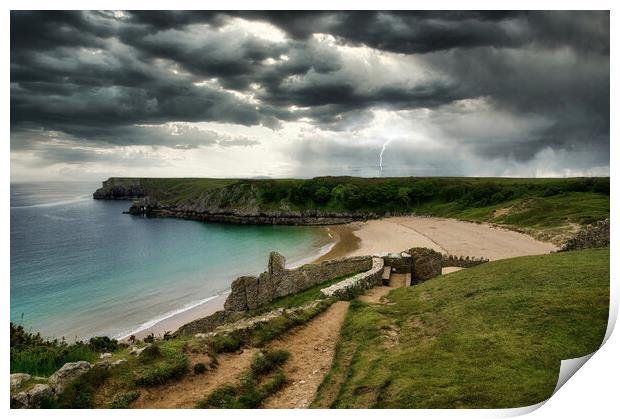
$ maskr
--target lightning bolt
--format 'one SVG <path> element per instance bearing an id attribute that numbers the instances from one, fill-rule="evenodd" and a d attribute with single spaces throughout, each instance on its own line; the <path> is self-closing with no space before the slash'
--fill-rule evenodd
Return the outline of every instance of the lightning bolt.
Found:
<path id="1" fill-rule="evenodd" d="M 380 176 L 381 177 L 382 176 L 383 168 L 383 155 L 385 150 L 387 146 L 393 139 L 388 139 L 383 145 L 381 151 L 379 155 Z"/>

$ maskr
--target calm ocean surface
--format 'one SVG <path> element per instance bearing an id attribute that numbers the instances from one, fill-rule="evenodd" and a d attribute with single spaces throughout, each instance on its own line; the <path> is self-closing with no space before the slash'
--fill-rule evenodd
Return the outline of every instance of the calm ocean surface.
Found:
<path id="1" fill-rule="evenodd" d="M 136 331 L 172 313 L 184 310 L 227 290 L 232 280 L 241 275 L 256 274 L 265 270 L 269 252 L 274 249 L 285 255 L 289 264 L 304 261 L 328 247 L 329 241 L 323 229 L 315 227 L 253 226 L 210 224 L 187 220 L 144 218 L 122 214 L 130 205 L 130 201 L 94 201 L 91 194 L 101 184 L 95 183 L 11 184 L 11 320 L 48 337 L 85 338 L 96 335 L 123 336 Z"/>

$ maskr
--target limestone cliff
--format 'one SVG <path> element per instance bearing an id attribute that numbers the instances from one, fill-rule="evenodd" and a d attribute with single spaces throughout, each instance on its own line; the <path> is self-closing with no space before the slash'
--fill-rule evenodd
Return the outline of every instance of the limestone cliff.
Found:
<path id="1" fill-rule="evenodd" d="M 230 179 L 160 179 L 138 178 L 110 178 L 104 182 L 102 187 L 93 194 L 93 199 L 120 199 L 135 200 L 127 212 L 133 215 L 141 215 L 171 217 L 204 221 L 249 224 L 323 225 L 345 223 L 357 220 L 377 218 L 376 214 L 368 213 L 334 212 L 311 208 L 302 210 L 296 209 L 284 201 L 274 206 L 262 203 L 259 189 L 255 182 Z"/>
<path id="2" fill-rule="evenodd" d="M 93 193 L 93 199 L 116 200 L 129 200 L 139 198 L 146 196 L 146 192 L 140 182 L 140 179 L 115 178 L 111 178 L 103 182 L 103 186 Z"/>

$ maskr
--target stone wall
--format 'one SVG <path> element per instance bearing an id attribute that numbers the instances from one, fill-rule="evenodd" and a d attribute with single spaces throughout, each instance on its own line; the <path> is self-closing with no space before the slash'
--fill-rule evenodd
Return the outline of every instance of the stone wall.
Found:
<path id="1" fill-rule="evenodd" d="M 368 270 L 358 274 L 325 288 L 321 289 L 322 296 L 326 298 L 333 297 L 344 299 L 351 299 L 362 294 L 368 289 L 381 284 L 382 280 L 382 275 L 384 264 L 383 258 L 375 257 L 372 260 L 372 267 Z"/>
<path id="2" fill-rule="evenodd" d="M 466 268 L 486 263 L 490 260 L 489 259 L 483 258 L 478 258 L 466 256 L 467 257 L 461 256 L 447 255 L 443 254 L 442 257 L 442 267 L 459 267 Z"/>
<path id="3" fill-rule="evenodd" d="M 198 333 L 204 333 L 209 332 L 224 324 L 236 321 L 243 317 L 244 313 L 224 310 L 219 310 L 209 316 L 195 320 L 180 327 L 175 333 L 177 335 L 192 335 Z"/>
<path id="4" fill-rule="evenodd" d="M 565 243 L 560 250 L 561 251 L 579 250 L 580 249 L 606 247 L 610 245 L 610 219 L 605 219 L 607 220 L 600 221 L 583 229 Z"/>
<path id="5" fill-rule="evenodd" d="M 412 269 L 412 260 L 411 255 L 405 252 L 399 253 L 391 253 L 383 257 L 384 265 L 392 268 L 391 272 L 396 273 L 411 273 Z"/>
<path id="6" fill-rule="evenodd" d="M 412 248 L 400 253 L 392 253 L 383 257 L 385 265 L 392 268 L 391 272 L 396 273 L 412 273 L 412 285 L 432 278 L 441 274 L 441 267 L 458 267 L 467 268 L 488 262 L 487 258 L 478 258 L 466 256 L 461 256 L 445 255 L 428 248 Z"/>
<path id="7" fill-rule="evenodd" d="M 265 305 L 277 298 L 300 292 L 327 280 L 342 276 L 353 274 L 371 269 L 373 262 L 370 256 L 348 258 L 307 265 L 294 269 L 285 269 L 285 257 L 276 252 L 272 252 L 269 258 L 268 271 L 256 276 L 244 276 L 237 279 L 231 284 L 231 292 L 224 305 L 225 310 L 241 312 L 257 308 Z"/>
<path id="8" fill-rule="evenodd" d="M 411 273 L 411 285 L 440 275 L 442 266 L 452 266 L 467 267 L 487 262 L 486 259 L 442 255 L 434 250 L 425 248 L 413 248 L 404 252 L 390 254 L 382 258 L 368 256 L 347 258 L 315 264 L 305 265 L 296 269 L 285 269 L 285 257 L 276 252 L 270 254 L 267 271 L 257 276 L 243 276 L 236 279 L 231 286 L 231 292 L 224 305 L 224 309 L 204 318 L 193 321 L 181 327 L 175 334 L 180 335 L 188 335 L 211 332 L 220 326 L 240 320 L 248 310 L 259 308 L 280 297 L 300 292 L 325 281 L 341 276 L 357 274 L 320 291 L 323 297 L 352 298 L 362 293 L 367 289 L 382 284 L 383 266 L 390 266 L 395 273 Z"/>
<path id="9" fill-rule="evenodd" d="M 411 256 L 412 262 L 411 281 L 411 285 L 433 278 L 437 276 L 441 275 L 442 261 L 442 254 L 430 248 L 416 247 L 417 248 L 412 248 L 406 251 Z"/>

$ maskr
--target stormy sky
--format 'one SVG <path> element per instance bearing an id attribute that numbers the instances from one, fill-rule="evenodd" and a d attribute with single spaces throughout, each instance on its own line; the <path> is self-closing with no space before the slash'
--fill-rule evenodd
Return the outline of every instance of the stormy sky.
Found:
<path id="1" fill-rule="evenodd" d="M 100 179 L 110 176 L 303 177 L 322 175 L 393 176 L 569 176 L 609 175 L 610 77 L 609 12 L 249 12 L 11 12 L 11 180 Z M 384 146 L 382 174 L 378 157 Z"/>

